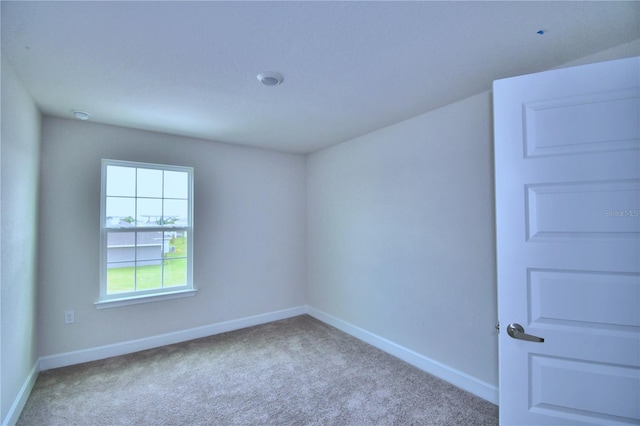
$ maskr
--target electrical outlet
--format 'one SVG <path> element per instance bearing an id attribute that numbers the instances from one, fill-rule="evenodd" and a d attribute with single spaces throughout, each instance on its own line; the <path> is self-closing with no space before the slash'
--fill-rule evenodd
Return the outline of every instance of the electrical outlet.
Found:
<path id="1" fill-rule="evenodd" d="M 64 318 L 65 324 L 71 324 L 75 322 L 75 315 L 73 310 L 68 310 L 64 312 Z"/>

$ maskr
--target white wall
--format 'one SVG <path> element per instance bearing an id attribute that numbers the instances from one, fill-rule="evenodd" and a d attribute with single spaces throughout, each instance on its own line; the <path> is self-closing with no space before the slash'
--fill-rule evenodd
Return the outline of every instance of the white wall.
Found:
<path id="1" fill-rule="evenodd" d="M 132 340 L 298 306 L 305 304 L 305 196 L 305 159 L 302 155 L 287 154 L 168 135 L 63 119 L 46 117 L 43 122 L 40 241 L 41 245 L 39 303 L 39 356 L 45 356 Z M 100 162 L 102 158 L 193 166 L 195 179 L 194 244 L 194 283 L 198 290 L 194 297 L 99 310 L 93 305 L 98 296 L 99 244 Z M 64 325 L 63 311 L 74 309 L 76 324 Z"/>
<path id="2" fill-rule="evenodd" d="M 27 381 L 37 359 L 36 345 L 37 253 L 37 223 L 41 117 L 29 95 L 18 80 L 8 62 L 2 57 L 1 74 L 1 162 L 0 166 L 1 214 L 0 225 L 1 247 L 0 265 L 1 295 L 0 309 L 1 313 L 0 367 L 1 371 L 1 420 L 6 418 L 23 385 Z"/>
<path id="3" fill-rule="evenodd" d="M 309 304 L 315 308 L 474 377 L 490 385 L 497 386 L 496 298 L 491 94 L 487 92 L 310 155 L 308 159 L 308 278 Z"/>
<path id="4" fill-rule="evenodd" d="M 486 92 L 310 155 L 307 161 L 308 304 L 336 318 L 472 377 L 497 390 L 498 376 L 497 332 L 494 328 L 497 317 L 495 259 L 492 110 L 491 93 Z M 640 39 L 562 65 L 571 66 L 640 55 Z"/>

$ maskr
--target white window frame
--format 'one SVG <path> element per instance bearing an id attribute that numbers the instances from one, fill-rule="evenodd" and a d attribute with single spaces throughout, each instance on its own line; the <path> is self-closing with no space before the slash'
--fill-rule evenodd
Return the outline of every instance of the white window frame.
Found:
<path id="1" fill-rule="evenodd" d="M 101 166 L 101 193 L 100 216 L 100 276 L 99 297 L 94 305 L 99 309 L 177 298 L 193 296 L 196 291 L 193 284 L 193 242 L 194 238 L 193 229 L 193 167 L 188 167 L 117 160 L 103 159 Z M 107 226 L 106 204 L 107 198 L 107 166 L 112 166 L 170 171 L 186 172 L 188 176 L 188 224 L 184 226 L 169 225 L 120 227 Z M 187 233 L 187 281 L 185 285 L 154 289 L 108 294 L 107 289 L 107 232 L 135 232 L 154 232 L 183 231 Z M 137 193 L 134 198 L 138 200 Z"/>

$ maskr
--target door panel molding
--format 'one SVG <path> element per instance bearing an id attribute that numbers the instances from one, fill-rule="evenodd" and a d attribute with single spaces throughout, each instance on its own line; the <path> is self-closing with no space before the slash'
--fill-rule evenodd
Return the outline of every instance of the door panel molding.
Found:
<path id="1" fill-rule="evenodd" d="M 539 184 L 525 184 L 526 226 L 527 241 L 592 239 L 640 238 L 640 179 L 624 180 Z"/>
<path id="2" fill-rule="evenodd" d="M 534 411 L 590 422 L 595 420 L 620 423 L 637 424 L 640 420 L 640 389 L 637 385 L 640 380 L 640 368 L 633 366 L 611 364 L 535 354 L 530 354 L 531 375 L 530 408 Z M 608 397 L 612 392 L 618 396 L 612 404 Z"/>
<path id="3" fill-rule="evenodd" d="M 543 156 L 575 154 L 633 149 L 640 149 L 640 124 L 637 119 L 640 114 L 640 90 L 636 88 L 624 89 L 563 98 L 527 102 L 523 102 L 524 148 L 524 158 L 533 158 Z M 607 133 L 603 131 L 612 120 L 617 124 L 614 133 Z M 572 126 L 573 122 L 581 125 Z"/>

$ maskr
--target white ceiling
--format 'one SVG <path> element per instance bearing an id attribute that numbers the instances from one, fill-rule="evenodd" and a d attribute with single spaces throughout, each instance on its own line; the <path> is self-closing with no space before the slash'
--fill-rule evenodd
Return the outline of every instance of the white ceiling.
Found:
<path id="1" fill-rule="evenodd" d="M 44 114 L 71 118 L 73 109 L 91 112 L 93 122 L 98 122 L 298 153 L 312 152 L 426 112 L 491 88 L 494 79 L 544 70 L 602 50 L 640 38 L 640 2 L 366 2 L 56 2 L 2 2 L 1 19 L 2 51 Z M 285 77 L 282 86 L 265 87 L 255 77 L 262 71 L 278 71 Z"/>

